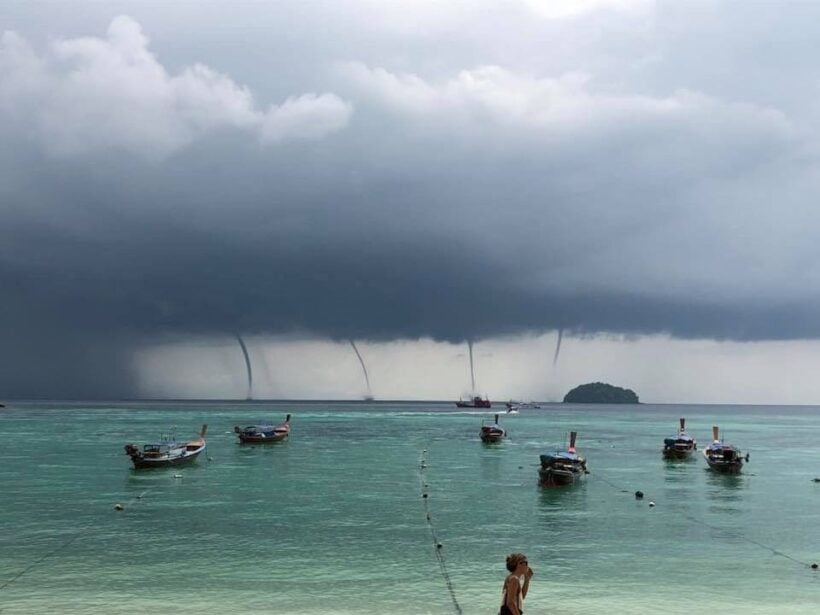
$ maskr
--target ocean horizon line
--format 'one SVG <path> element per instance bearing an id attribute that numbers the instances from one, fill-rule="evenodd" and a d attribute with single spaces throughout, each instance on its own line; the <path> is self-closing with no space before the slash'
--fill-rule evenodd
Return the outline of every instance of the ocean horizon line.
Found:
<path id="1" fill-rule="evenodd" d="M 267 398 L 261 399 L 217 398 L 155 398 L 116 398 L 94 399 L 72 398 L 0 398 L 0 403 L 27 404 L 59 403 L 66 404 L 89 404 L 94 405 L 135 403 L 150 404 L 173 403 L 208 404 L 244 404 L 251 405 L 274 404 L 317 404 L 321 403 L 358 405 L 365 404 L 383 405 L 396 404 L 454 404 L 456 400 L 452 399 L 369 399 L 295 398 Z M 637 404 L 617 403 L 569 403 L 561 401 L 550 401 L 532 400 L 526 403 L 535 403 L 550 406 L 608 406 L 615 407 L 638 406 L 701 406 L 708 407 L 731 406 L 754 407 L 791 407 L 820 408 L 820 401 L 816 404 L 781 403 L 719 402 L 641 402 Z M 506 403 L 506 397 L 495 402 L 500 405 Z M 484 408 L 491 413 L 494 408 Z"/>

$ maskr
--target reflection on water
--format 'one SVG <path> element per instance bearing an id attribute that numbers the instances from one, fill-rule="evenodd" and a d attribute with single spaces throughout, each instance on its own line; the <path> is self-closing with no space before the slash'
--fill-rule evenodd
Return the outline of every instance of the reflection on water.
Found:
<path id="1" fill-rule="evenodd" d="M 705 493 L 709 505 L 707 509 L 710 513 L 721 515 L 733 515 L 742 512 L 741 503 L 743 499 L 743 490 L 746 484 L 745 478 L 741 475 L 722 474 L 706 469 L 707 476 Z"/>

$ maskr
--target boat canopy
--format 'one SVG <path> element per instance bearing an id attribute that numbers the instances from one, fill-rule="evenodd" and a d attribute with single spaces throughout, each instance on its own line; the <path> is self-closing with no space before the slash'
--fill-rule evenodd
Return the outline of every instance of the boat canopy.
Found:
<path id="1" fill-rule="evenodd" d="M 562 451 L 561 452 L 542 454 L 540 457 L 541 461 L 545 463 L 555 459 L 562 459 L 572 461 L 580 461 L 581 457 L 574 453 Z"/>

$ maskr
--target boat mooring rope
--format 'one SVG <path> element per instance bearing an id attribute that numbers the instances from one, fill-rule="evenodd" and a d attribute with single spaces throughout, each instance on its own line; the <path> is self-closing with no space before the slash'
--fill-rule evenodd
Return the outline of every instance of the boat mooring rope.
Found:
<path id="1" fill-rule="evenodd" d="M 798 559 L 771 546 L 743 535 L 734 530 L 723 528 L 709 523 L 689 513 L 674 510 L 671 512 L 679 514 L 688 521 L 701 525 L 715 531 L 721 532 L 725 534 L 759 547 L 770 552 L 774 555 L 780 556 L 802 566 L 816 570 L 819 566 L 815 563 L 811 563 Z M 600 471 L 595 471 L 596 478 L 622 493 L 633 493 L 629 490 L 625 489 L 609 480 L 601 475 Z"/>
<path id="2" fill-rule="evenodd" d="M 24 568 L 15 575 L 0 585 L 0 591 L 5 589 L 16 581 L 36 568 L 45 561 L 68 547 L 94 527 L 96 526 L 96 521 L 89 521 L 67 540 L 53 549 L 49 551 Z M 146 490 L 131 499 L 128 503 L 128 506 L 141 500 L 148 490 Z M 116 510 L 122 510 L 125 506 L 118 504 Z"/>
<path id="3" fill-rule="evenodd" d="M 429 504 L 429 499 L 428 484 L 426 476 L 427 463 L 426 454 L 427 452 L 425 448 L 420 455 L 419 470 L 420 491 L 423 504 L 426 522 L 428 526 L 433 543 L 433 548 L 440 570 L 454 607 L 455 612 L 462 615 L 463 611 L 456 597 L 454 586 L 447 568 L 443 550 L 443 545 L 439 540 L 435 527 L 432 521 Z"/>

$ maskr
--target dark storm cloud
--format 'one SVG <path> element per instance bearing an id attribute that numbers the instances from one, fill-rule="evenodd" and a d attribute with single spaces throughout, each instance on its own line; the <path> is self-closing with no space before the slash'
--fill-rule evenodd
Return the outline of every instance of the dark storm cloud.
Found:
<path id="1" fill-rule="evenodd" d="M 430 337 L 453 341 L 552 329 L 580 332 L 668 333 L 675 336 L 743 340 L 820 337 L 820 297 L 815 240 L 820 222 L 813 206 L 816 156 L 807 117 L 786 114 L 772 101 L 749 101 L 672 86 L 655 95 L 632 93 L 567 70 L 540 77 L 508 66 L 458 66 L 435 78 L 382 68 L 378 60 L 337 63 L 333 79 L 316 94 L 293 81 L 285 98 L 263 102 L 228 76 L 202 66 L 169 69 L 155 56 L 135 21 L 120 18 L 105 36 L 32 46 L 20 35 L 6 35 L 0 58 L 0 180 L 0 282 L 3 292 L 1 395 L 30 395 L 37 391 L 37 369 L 52 372 L 53 395 L 95 396 L 134 393 L 126 359 L 130 349 L 162 335 L 301 332 L 346 340 Z M 325 67 L 348 57 L 321 56 Z M 104 374 L 108 389 L 96 387 L 95 374 Z"/>

